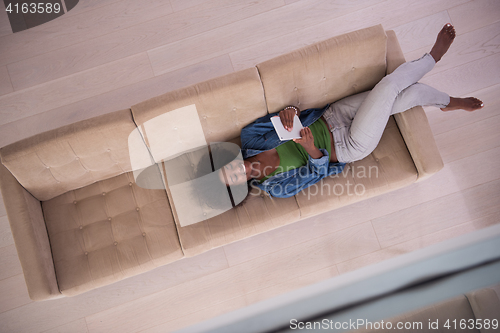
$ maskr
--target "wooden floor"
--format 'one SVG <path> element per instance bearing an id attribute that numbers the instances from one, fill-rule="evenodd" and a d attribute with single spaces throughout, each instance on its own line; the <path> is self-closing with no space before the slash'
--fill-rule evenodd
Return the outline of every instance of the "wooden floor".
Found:
<path id="1" fill-rule="evenodd" d="M 79 120 L 129 107 L 136 103 L 171 90 L 252 66 L 259 62 L 308 44 L 343 33 L 381 23 L 385 29 L 395 29 L 408 61 L 414 59 L 430 49 L 441 26 L 448 22 L 454 23 L 458 35 L 448 54 L 422 81 L 455 96 L 475 96 L 484 100 L 485 107 L 482 111 L 445 113 L 435 108 L 425 108 L 445 165 L 444 169 L 430 179 L 403 189 L 318 216 L 187 259 L 76 297 L 44 302 L 32 302 L 28 297 L 4 207 L 0 206 L 0 332 L 168 332 L 288 291 L 500 222 L 500 0 L 192 0 L 82 0 L 72 11 L 49 23 L 14 34 L 9 30 L 6 12 L 0 11 L 0 146 Z"/>

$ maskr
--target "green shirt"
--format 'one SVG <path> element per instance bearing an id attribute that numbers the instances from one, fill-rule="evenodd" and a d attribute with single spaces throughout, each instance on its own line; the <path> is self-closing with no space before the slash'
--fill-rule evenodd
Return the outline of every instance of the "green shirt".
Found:
<path id="1" fill-rule="evenodd" d="M 275 148 L 277 151 L 280 158 L 280 164 L 272 173 L 266 176 L 262 180 L 258 181 L 261 183 L 272 176 L 293 169 L 306 165 L 309 157 L 309 155 L 305 149 L 299 144 L 294 142 L 292 139 Z M 331 156 L 331 137 L 327 126 L 321 118 L 309 126 L 309 127 L 314 138 L 314 145 L 318 148 L 322 148 L 328 151 L 329 156 Z"/>

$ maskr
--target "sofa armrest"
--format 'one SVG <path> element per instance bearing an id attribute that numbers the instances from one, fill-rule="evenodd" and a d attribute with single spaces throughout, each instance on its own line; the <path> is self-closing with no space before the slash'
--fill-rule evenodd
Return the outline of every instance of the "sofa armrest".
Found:
<path id="1" fill-rule="evenodd" d="M 494 289 L 486 288 L 485 288 L 465 294 L 470 304 L 472 310 L 476 319 L 481 319 L 482 322 L 487 319 L 491 322 L 494 319 L 500 320 L 500 301 Z M 481 333 L 491 332 L 498 331 L 492 328 L 488 329 L 482 328 L 480 330 Z"/>
<path id="2" fill-rule="evenodd" d="M 393 115 L 416 167 L 418 174 L 417 182 L 426 179 L 443 168 L 444 164 L 438 149 L 425 112 L 422 107 L 418 106 L 404 112 Z M 406 61 L 394 31 L 390 30 L 386 31 L 387 37 L 387 73 L 391 73 L 399 66 Z"/>
<path id="3" fill-rule="evenodd" d="M 4 165 L 0 163 L 0 185 L 6 210 L 17 251 L 23 271 L 29 295 L 32 300 L 43 300 L 61 297 L 57 284 L 50 245 L 40 202 L 24 189 L 7 169 Z"/>

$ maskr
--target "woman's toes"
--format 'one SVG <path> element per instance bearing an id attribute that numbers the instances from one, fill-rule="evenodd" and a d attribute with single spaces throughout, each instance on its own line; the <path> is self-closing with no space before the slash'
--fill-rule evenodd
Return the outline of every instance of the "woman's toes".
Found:
<path id="1" fill-rule="evenodd" d="M 472 104 L 470 108 L 465 108 L 466 110 L 471 111 L 472 111 L 483 108 L 484 107 L 484 103 L 480 100 L 474 97 L 471 97 L 470 100 L 472 103 L 470 104 Z"/>
<path id="2" fill-rule="evenodd" d="M 456 34 L 455 28 L 450 24 L 449 23 L 444 26 L 445 31 L 447 32 L 450 37 L 454 38 L 454 37 Z"/>
<path id="3" fill-rule="evenodd" d="M 447 23 L 449 24 L 444 25 L 440 32 L 439 32 L 435 43 L 430 52 L 430 54 L 437 63 L 441 58 L 448 50 L 452 43 L 455 37 L 455 33 L 454 28 L 451 24 Z"/>

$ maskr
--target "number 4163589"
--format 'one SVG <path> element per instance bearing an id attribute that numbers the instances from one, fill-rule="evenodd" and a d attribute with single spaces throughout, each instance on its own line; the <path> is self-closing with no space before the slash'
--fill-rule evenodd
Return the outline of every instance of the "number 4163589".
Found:
<path id="1" fill-rule="evenodd" d="M 459 328 L 462 329 L 482 329 L 480 328 L 489 329 L 491 328 L 496 329 L 499 327 L 499 323 L 497 319 L 489 320 L 491 319 L 465 319 L 455 320 L 457 319 L 452 320 L 448 319 L 443 326 L 448 329 L 453 329 L 455 330 Z"/>
<path id="2" fill-rule="evenodd" d="M 51 3 L 21 3 L 23 4 L 15 3 L 16 4 L 9 3 L 5 10 L 9 13 L 30 13 L 34 14 L 37 13 L 41 14 L 42 13 L 59 13 L 61 10 L 61 5 L 58 3 L 53 4 Z"/>

